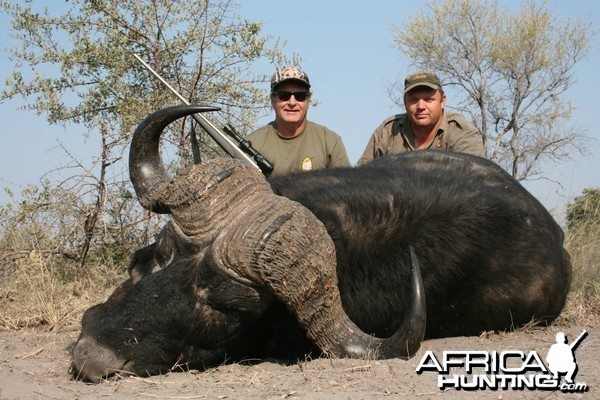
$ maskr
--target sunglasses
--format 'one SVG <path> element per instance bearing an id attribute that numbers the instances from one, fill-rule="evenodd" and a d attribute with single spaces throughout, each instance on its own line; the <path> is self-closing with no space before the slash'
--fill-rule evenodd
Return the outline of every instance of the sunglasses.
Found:
<path id="1" fill-rule="evenodd" d="M 304 91 L 293 92 L 287 91 L 274 91 L 273 90 L 272 95 L 277 95 L 280 101 L 289 101 L 292 95 L 295 97 L 296 101 L 302 102 L 306 101 L 310 94 L 310 92 Z"/>

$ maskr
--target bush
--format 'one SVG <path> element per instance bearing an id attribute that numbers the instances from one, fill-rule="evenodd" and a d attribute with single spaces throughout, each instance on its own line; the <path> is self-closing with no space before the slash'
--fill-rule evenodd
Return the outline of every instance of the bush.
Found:
<path id="1" fill-rule="evenodd" d="M 35 326 L 43 326 L 53 329 L 71 328 L 78 325 L 83 311 L 90 306 L 105 300 L 115 287 L 126 279 L 126 269 L 130 254 L 136 249 L 147 244 L 162 225 L 161 219 L 140 209 L 132 195 L 121 194 L 113 197 L 104 205 L 105 217 L 95 223 L 93 234 L 86 227 L 91 207 L 79 197 L 47 184 L 40 187 L 28 187 L 21 194 L 21 199 L 0 207 L 0 329 L 16 329 Z"/>

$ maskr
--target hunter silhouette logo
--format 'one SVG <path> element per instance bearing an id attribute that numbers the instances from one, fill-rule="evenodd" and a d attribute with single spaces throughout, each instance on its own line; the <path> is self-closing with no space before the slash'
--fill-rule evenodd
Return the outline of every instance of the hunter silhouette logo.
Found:
<path id="1" fill-rule="evenodd" d="M 577 371 L 577 366 L 574 355 L 574 350 L 587 334 L 587 330 L 584 330 L 571 344 L 567 344 L 567 340 L 563 332 L 556 333 L 556 342 L 549 350 L 546 360 L 548 364 L 548 368 L 552 373 L 554 379 L 559 379 L 559 375 L 565 373 L 566 375 L 566 381 L 569 385 L 574 383 L 573 378 Z"/>
<path id="2" fill-rule="evenodd" d="M 442 357 L 438 358 L 431 350 L 425 353 L 416 369 L 417 374 L 429 371 L 438 373 L 438 386 L 441 390 L 452 388 L 459 390 L 495 390 L 500 389 L 559 390 L 563 392 L 584 392 L 588 390 L 588 384 L 581 382 L 575 382 L 574 378 L 578 369 L 574 353 L 577 347 L 587 335 L 587 330 L 583 330 L 581 334 L 569 344 L 564 333 L 560 331 L 556 336 L 556 343 L 550 346 L 546 359 L 546 365 L 536 351 L 524 352 L 519 350 L 495 351 L 444 351 Z M 565 374 L 565 382 L 561 384 L 561 378 Z"/>

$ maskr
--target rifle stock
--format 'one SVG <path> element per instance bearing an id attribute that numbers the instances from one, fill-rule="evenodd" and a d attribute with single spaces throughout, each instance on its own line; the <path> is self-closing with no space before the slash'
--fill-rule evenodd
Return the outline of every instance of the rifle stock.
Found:
<path id="1" fill-rule="evenodd" d="M 240 136 L 235 131 L 229 124 L 223 128 L 228 132 L 228 136 L 220 130 L 206 118 L 200 114 L 193 114 L 192 116 L 197 123 L 211 136 L 220 147 L 232 157 L 244 161 L 244 162 L 257 168 L 262 171 L 264 175 L 268 176 L 273 171 L 273 165 L 257 151 L 251 147 L 251 143 Z M 140 57 L 136 54 L 133 56 L 187 106 L 191 104 L 178 92 L 148 64 Z M 221 108 L 215 107 L 214 110 L 217 111 Z"/>

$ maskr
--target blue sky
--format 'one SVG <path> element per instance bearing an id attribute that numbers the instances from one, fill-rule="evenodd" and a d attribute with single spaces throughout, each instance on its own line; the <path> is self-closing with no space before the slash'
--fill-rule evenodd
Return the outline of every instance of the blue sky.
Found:
<path id="1" fill-rule="evenodd" d="M 284 3 L 272 0 L 241 0 L 238 14 L 250 20 L 264 23 L 263 33 L 287 39 L 286 52 L 299 54 L 303 58 L 302 66 L 309 75 L 319 104 L 309 110 L 309 119 L 327 126 L 341 135 L 352 163 L 357 161 L 375 127 L 386 117 L 399 112 L 387 95 L 388 83 L 412 71 L 408 61 L 393 45 L 393 25 L 399 25 L 408 16 L 425 9 L 424 2 L 411 0 L 354 2 L 306 0 L 300 3 Z M 94 156 L 98 145 L 84 141 L 81 128 L 49 126 L 43 116 L 37 116 L 34 112 L 18 111 L 19 101 L 0 102 L 0 117 L 3 122 L 2 145 L 0 149 L 0 188 L 6 187 L 16 192 L 26 184 L 38 182 L 43 173 L 67 163 L 67 157 L 60 146 L 64 146 L 73 156 L 82 160 Z M 586 130 L 586 134 L 595 140 L 588 145 L 591 155 L 584 157 L 574 154 L 573 161 L 547 171 L 547 175 L 557 183 L 542 181 L 524 183 L 526 187 L 560 218 L 565 204 L 581 193 L 584 188 L 600 187 L 600 133 L 593 123 L 597 112 L 597 97 L 600 92 L 600 50 L 597 36 L 591 55 L 577 66 L 575 86 L 566 94 L 576 108 L 572 123 Z M 548 0 L 548 7 L 564 18 L 571 17 L 594 21 L 594 30 L 599 30 L 600 2 L 577 0 Z M 0 57 L 0 78 L 4 79 L 10 71 L 11 65 L 4 57 Z M 6 29 L 1 29 L 0 36 L 2 45 L 11 42 Z M 521 2 L 501 0 L 500 6 L 518 7 Z M 0 15 L 0 26 L 6 27 L 6 17 Z M 7 200 L 1 189 L 0 203 Z M 269 69 L 263 72 L 271 74 L 271 66 L 264 66 Z M 272 117 L 266 117 L 261 123 L 267 123 Z M 452 106 L 452 97 L 447 102 Z"/>

